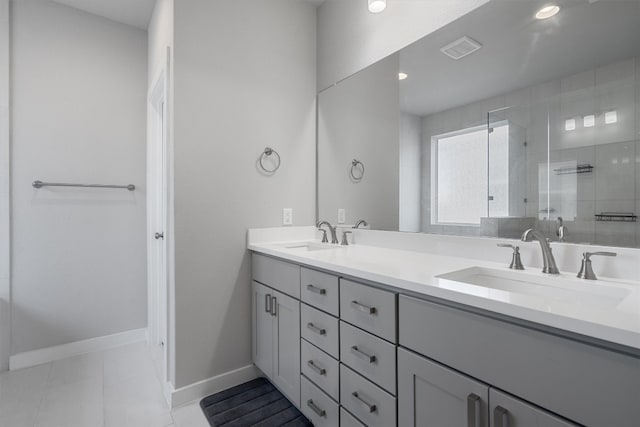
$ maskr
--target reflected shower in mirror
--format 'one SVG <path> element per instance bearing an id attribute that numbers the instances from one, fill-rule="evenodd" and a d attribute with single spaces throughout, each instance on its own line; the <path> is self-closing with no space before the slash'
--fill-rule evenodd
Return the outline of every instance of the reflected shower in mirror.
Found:
<path id="1" fill-rule="evenodd" d="M 546 20 L 536 19 L 535 13 L 548 2 L 494 0 L 435 32 L 318 94 L 318 217 L 334 222 L 342 209 L 347 226 L 364 217 L 373 229 L 479 236 L 518 238 L 525 228 L 540 228 L 551 240 L 619 246 L 640 246 L 640 154 L 640 2 L 633 0 L 608 1 L 566 0 L 556 2 L 561 12 Z M 349 180 L 349 168 L 354 157 L 366 164 L 366 173 L 361 181 Z"/>

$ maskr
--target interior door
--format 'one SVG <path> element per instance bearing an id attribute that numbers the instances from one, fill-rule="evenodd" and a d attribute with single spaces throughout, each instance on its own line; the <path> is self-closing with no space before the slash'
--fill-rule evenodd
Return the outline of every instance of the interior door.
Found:
<path id="1" fill-rule="evenodd" d="M 300 402 L 300 302 L 277 291 L 273 291 L 274 295 L 274 344 L 273 382 L 298 407 Z"/>
<path id="2" fill-rule="evenodd" d="M 398 419 L 400 427 L 436 426 L 441 427 L 458 427 L 462 426 L 477 427 L 486 427 L 488 423 L 488 403 L 489 389 L 487 385 L 473 380 L 443 366 L 399 347 L 398 352 Z"/>
<path id="3" fill-rule="evenodd" d="M 254 363 L 267 377 L 272 378 L 273 368 L 273 352 L 274 334 L 273 327 L 274 323 L 272 312 L 273 295 L 274 291 L 269 288 L 254 281 L 252 285 L 252 354 Z"/>

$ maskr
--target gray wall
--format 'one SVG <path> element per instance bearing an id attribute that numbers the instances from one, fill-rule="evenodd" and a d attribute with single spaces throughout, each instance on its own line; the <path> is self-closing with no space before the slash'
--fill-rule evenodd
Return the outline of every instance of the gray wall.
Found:
<path id="1" fill-rule="evenodd" d="M 318 184 L 319 218 L 335 224 L 338 219 L 338 209 L 346 209 L 346 224 L 353 225 L 359 219 L 366 219 L 373 229 L 398 231 L 399 153 L 398 145 L 399 125 L 398 99 L 399 95 L 398 75 L 398 55 L 393 55 L 328 89 L 318 95 Z M 361 161 L 365 167 L 363 179 L 359 181 L 352 180 L 349 173 L 353 158 Z"/>
<path id="2" fill-rule="evenodd" d="M 10 352 L 10 311 L 9 307 L 10 295 L 10 236 L 9 203 L 10 199 L 9 174 L 10 163 L 9 158 L 10 151 L 9 146 L 9 137 L 10 133 L 9 126 L 9 0 L 0 0 L 0 297 L 0 372 L 8 369 Z"/>
<path id="3" fill-rule="evenodd" d="M 390 0 L 385 11 L 379 14 L 368 13 L 365 0 L 326 0 L 318 9 L 318 75 L 317 86 L 319 90 L 345 78 L 444 26 L 488 1 L 489 0 Z"/>
<path id="4" fill-rule="evenodd" d="M 314 6 L 297 0 L 273 0 L 261 2 L 246 0 L 192 0 L 175 2 L 174 42 L 175 46 L 174 68 L 175 220 L 176 281 L 175 285 L 176 387 L 181 387 L 250 364 L 250 257 L 246 247 L 246 228 L 282 225 L 282 208 L 293 208 L 294 225 L 308 225 L 314 222 L 315 130 L 316 11 Z M 277 149 L 283 164 L 274 176 L 265 176 L 256 169 L 256 161 L 266 145 Z"/>
<path id="5" fill-rule="evenodd" d="M 146 326 L 145 215 L 146 32 L 50 2 L 20 0 L 11 3 L 12 108 L 12 354 L 111 334 Z M 68 182 L 133 183 L 138 187 L 135 192 L 118 190 L 31 188 L 34 179 Z"/>

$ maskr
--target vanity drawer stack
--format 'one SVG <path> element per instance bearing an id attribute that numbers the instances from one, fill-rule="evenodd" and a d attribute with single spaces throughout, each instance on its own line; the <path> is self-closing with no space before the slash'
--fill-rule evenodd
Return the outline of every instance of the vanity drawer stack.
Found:
<path id="1" fill-rule="evenodd" d="M 300 288 L 301 308 L 300 322 L 301 338 L 301 411 L 317 426 L 380 426 L 391 427 L 396 425 L 396 321 L 397 299 L 396 294 L 340 278 L 334 275 L 302 267 Z"/>

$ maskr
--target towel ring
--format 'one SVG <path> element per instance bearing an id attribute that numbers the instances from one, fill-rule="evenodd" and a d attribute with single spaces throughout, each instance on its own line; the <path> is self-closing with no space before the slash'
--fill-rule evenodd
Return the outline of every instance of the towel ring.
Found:
<path id="1" fill-rule="evenodd" d="M 350 174 L 351 178 L 355 181 L 361 181 L 363 177 L 365 172 L 365 168 L 364 164 L 360 161 L 356 159 L 353 159 L 351 163 Z"/>
<path id="2" fill-rule="evenodd" d="M 266 147 L 263 152 L 260 156 L 259 161 L 260 167 L 266 172 L 271 174 L 276 172 L 279 168 L 281 163 L 281 158 L 278 152 L 269 147 Z M 267 168 L 263 163 L 263 160 L 272 155 L 276 156 L 275 166 L 271 169 Z"/>

